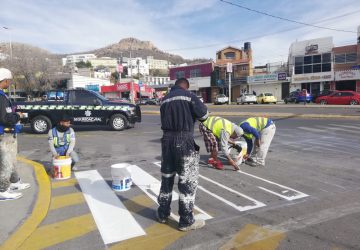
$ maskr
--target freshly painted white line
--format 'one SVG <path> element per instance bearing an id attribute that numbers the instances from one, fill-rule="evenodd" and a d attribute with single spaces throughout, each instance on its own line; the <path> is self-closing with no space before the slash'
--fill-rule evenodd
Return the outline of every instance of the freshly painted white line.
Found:
<path id="1" fill-rule="evenodd" d="M 254 203 L 254 205 L 244 206 L 239 206 L 227 200 L 200 186 L 198 188 L 212 196 L 222 201 L 228 205 L 240 211 L 245 211 L 257 208 L 266 206 L 266 204 L 265 204 L 237 191 L 230 188 L 212 180 L 206 177 L 200 175 L 201 178 L 210 182 L 226 190 L 244 198 L 249 200 Z"/>
<path id="2" fill-rule="evenodd" d="M 255 205 L 245 206 L 239 206 L 230 201 L 229 201 L 218 195 L 217 195 L 201 186 L 198 186 L 198 190 L 199 189 L 203 191 L 217 199 L 223 202 L 239 211 L 245 211 L 261 207 L 266 206 L 265 204 L 254 199 L 248 196 L 230 188 L 210 179 L 204 176 L 200 175 L 199 176 L 199 177 L 216 185 L 226 190 L 235 194 L 251 201 Z M 159 162 L 154 162 L 155 165 L 159 166 Z"/>
<path id="3" fill-rule="evenodd" d="M 310 196 L 304 193 L 286 186 L 276 183 L 260 177 L 259 177 L 239 170 L 235 172 L 241 173 L 246 175 L 263 181 L 280 187 L 286 190 L 290 190 L 296 193 L 298 193 L 298 195 L 292 196 L 284 196 L 279 193 L 278 193 L 262 187 L 257 187 L 267 192 L 274 194 L 287 200 L 293 200 L 303 198 L 308 196 Z M 218 158 L 223 158 L 224 160 L 224 157 L 220 157 Z"/>
<path id="4" fill-rule="evenodd" d="M 159 195 L 161 182 L 143 170 L 139 167 L 135 165 L 131 165 L 131 174 L 133 182 L 146 194 L 155 202 L 157 203 L 157 195 Z M 214 218 L 203 210 L 196 206 L 194 207 L 198 212 L 199 210 L 200 214 L 196 214 L 194 219 L 202 219 L 206 220 Z M 179 196 L 177 192 L 173 191 L 172 196 L 172 200 L 178 200 Z M 179 216 L 175 215 L 176 214 L 171 213 L 171 217 L 178 221 L 179 220 Z M 155 165 L 159 166 L 158 164 Z M 151 190 L 151 192 L 148 191 Z"/>
<path id="5" fill-rule="evenodd" d="M 328 125 L 334 126 L 346 128 L 357 129 L 355 130 L 360 130 L 360 127 L 356 126 L 346 125 L 334 124 L 330 124 Z"/>
<path id="6" fill-rule="evenodd" d="M 144 235 L 146 234 L 142 227 L 137 222 L 132 215 L 127 209 L 98 172 L 97 170 L 92 170 L 88 171 L 74 172 L 87 203 L 92 213 L 94 219 L 105 244 L 109 244 Z"/>
<path id="7" fill-rule="evenodd" d="M 327 130 L 341 131 L 347 133 L 360 134 L 360 131 L 356 131 L 342 128 L 326 127 Z"/>

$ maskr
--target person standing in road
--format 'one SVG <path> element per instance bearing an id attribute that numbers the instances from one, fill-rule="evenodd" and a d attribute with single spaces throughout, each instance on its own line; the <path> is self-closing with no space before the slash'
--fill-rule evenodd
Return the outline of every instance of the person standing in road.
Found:
<path id="1" fill-rule="evenodd" d="M 78 154 L 74 151 L 75 143 L 76 143 L 75 134 L 74 130 L 70 127 L 71 125 L 71 118 L 68 114 L 64 114 L 58 124 L 54 127 L 48 132 L 48 140 L 51 152 L 54 158 L 61 156 L 66 156 L 71 157 L 72 161 L 71 168 L 73 170 L 77 170 L 75 165 L 79 160 Z"/>
<path id="2" fill-rule="evenodd" d="M 179 191 L 179 230 L 186 231 L 202 228 L 205 224 L 205 220 L 194 220 L 193 210 L 198 183 L 199 167 L 199 146 L 195 143 L 193 134 L 194 132 L 194 124 L 196 120 L 205 120 L 208 115 L 207 107 L 200 101 L 198 97 L 189 91 L 189 81 L 185 78 L 179 78 L 168 94 L 163 98 L 160 110 L 161 116 L 161 128 L 163 131 L 163 136 L 161 140 L 162 153 L 161 168 L 162 178 L 160 192 L 158 198 L 159 207 L 156 214 L 157 220 L 161 223 L 166 223 L 171 211 L 172 192 L 174 183 L 175 175 L 179 175 L 178 189 Z"/>
<path id="3" fill-rule="evenodd" d="M 16 170 L 17 144 L 17 133 L 19 133 L 21 129 L 20 121 L 21 115 L 15 112 L 15 108 L 12 103 L 3 90 L 8 89 L 12 81 L 12 75 L 11 71 L 5 68 L 0 68 L 0 201 L 13 200 L 23 197 L 21 193 L 15 192 L 18 190 L 23 190 L 29 188 L 30 184 L 26 183 L 22 183 Z"/>
<path id="4" fill-rule="evenodd" d="M 220 117 L 209 116 L 205 121 L 199 124 L 199 128 L 200 132 L 203 136 L 206 147 L 208 153 L 211 153 L 211 157 L 209 158 L 208 163 L 212 165 L 217 169 L 222 170 L 224 169 L 222 162 L 217 157 L 220 148 L 226 156 L 230 165 L 234 167 L 235 170 L 241 170 L 237 164 L 230 156 L 229 148 L 231 144 L 231 146 L 235 146 L 235 143 L 230 140 L 235 139 L 243 135 L 243 131 L 240 127 L 228 120 Z"/>
<path id="5" fill-rule="evenodd" d="M 267 154 L 269 148 L 272 140 L 275 134 L 276 128 L 275 124 L 270 118 L 260 117 L 253 117 L 245 120 L 238 125 L 243 129 L 244 133 L 244 137 L 247 143 L 247 154 L 245 164 L 249 165 L 253 167 L 265 167 L 265 161 Z M 253 148 L 253 138 L 256 145 Z"/>
<path id="6" fill-rule="evenodd" d="M 304 97 L 304 105 L 306 105 L 307 101 L 307 89 L 303 89 L 302 92 L 304 93 L 302 93 Z"/>

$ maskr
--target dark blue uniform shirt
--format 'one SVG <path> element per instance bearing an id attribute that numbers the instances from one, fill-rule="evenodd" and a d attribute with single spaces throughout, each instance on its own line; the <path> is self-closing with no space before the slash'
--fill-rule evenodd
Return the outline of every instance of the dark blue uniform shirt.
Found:
<path id="1" fill-rule="evenodd" d="M 170 92 L 163 98 L 160 110 L 161 114 L 161 127 L 163 131 L 182 132 L 194 132 L 194 124 L 196 120 L 205 120 L 208 115 L 207 107 L 203 104 L 197 96 L 189 91 L 176 85 L 170 89 Z"/>

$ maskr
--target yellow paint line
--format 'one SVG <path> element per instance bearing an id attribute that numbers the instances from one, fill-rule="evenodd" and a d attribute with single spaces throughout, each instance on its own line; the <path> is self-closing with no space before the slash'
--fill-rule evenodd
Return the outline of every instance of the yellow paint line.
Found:
<path id="1" fill-rule="evenodd" d="M 187 234 L 187 232 L 182 232 L 177 229 L 178 223 L 172 220 L 168 224 L 164 224 L 156 223 L 145 230 L 147 235 L 127 240 L 128 241 L 121 242 L 110 247 L 111 250 L 122 249 L 163 249 L 176 241 Z"/>
<path id="2" fill-rule="evenodd" d="M 38 193 L 36 201 L 33 210 L 29 216 L 26 220 L 5 242 L 0 248 L 1 249 L 17 249 L 34 231 L 37 227 L 44 219 L 48 212 L 50 202 L 51 192 L 51 187 L 49 178 L 47 174 L 43 165 L 38 163 L 19 156 L 17 159 L 20 161 L 33 167 L 38 185 Z"/>
<path id="3" fill-rule="evenodd" d="M 239 250 L 276 250 L 280 243 L 284 238 L 285 236 L 284 232 L 268 229 L 260 226 L 248 224 L 228 242 L 219 249 L 222 250 L 234 249 Z"/>
<path id="4" fill-rule="evenodd" d="M 78 184 L 77 180 L 74 178 L 70 178 L 72 179 L 65 180 L 53 181 L 52 183 L 52 187 L 53 189 L 65 187 L 72 186 L 74 186 Z"/>
<path id="5" fill-rule="evenodd" d="M 53 210 L 69 206 L 80 204 L 85 202 L 85 200 L 83 194 L 80 192 L 75 192 L 77 193 L 72 193 L 64 195 L 58 196 L 56 196 L 51 199 L 50 210 Z"/>
<path id="6" fill-rule="evenodd" d="M 142 210 L 153 206 L 154 204 L 155 206 L 155 202 L 148 197 L 147 195 L 143 194 L 141 195 L 136 196 L 132 198 L 130 199 L 132 200 L 127 200 L 123 202 L 124 205 L 130 212 L 135 213 L 136 213 Z"/>
<path id="7" fill-rule="evenodd" d="M 70 219 L 47 225 L 40 227 L 23 243 L 19 249 L 43 249 L 66 241 L 80 237 L 93 231 L 97 229 L 96 225 L 91 214 L 88 214 L 76 217 Z"/>

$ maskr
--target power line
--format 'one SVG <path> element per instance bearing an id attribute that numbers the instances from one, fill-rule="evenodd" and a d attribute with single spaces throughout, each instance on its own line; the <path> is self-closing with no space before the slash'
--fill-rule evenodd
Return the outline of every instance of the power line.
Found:
<path id="1" fill-rule="evenodd" d="M 209 44 L 205 45 L 190 47 L 178 48 L 163 50 L 166 52 L 180 51 L 189 50 L 193 50 L 205 48 L 220 46 L 222 46 L 226 44 L 236 43 L 246 41 L 253 40 L 277 34 L 304 28 L 305 27 L 295 27 L 297 28 L 293 28 L 285 29 L 263 35 L 255 36 L 243 39 L 238 39 L 220 43 Z M 312 24 L 320 23 L 340 18 L 354 14 L 360 12 L 360 10 L 359 9 L 354 11 L 346 13 L 336 16 L 321 20 L 315 22 Z"/>
<path id="2" fill-rule="evenodd" d="M 337 29 L 321 26 L 316 25 L 299 21 L 294 20 L 278 16 L 274 15 L 264 12 L 253 9 L 250 8 L 245 6 L 224 0 L 220 0 L 220 1 L 225 3 L 231 5 L 253 12 L 264 15 L 274 18 L 294 23 L 303 25 L 317 28 L 321 29 L 325 29 L 334 31 L 351 33 L 355 33 L 357 32 L 347 30 Z"/>

